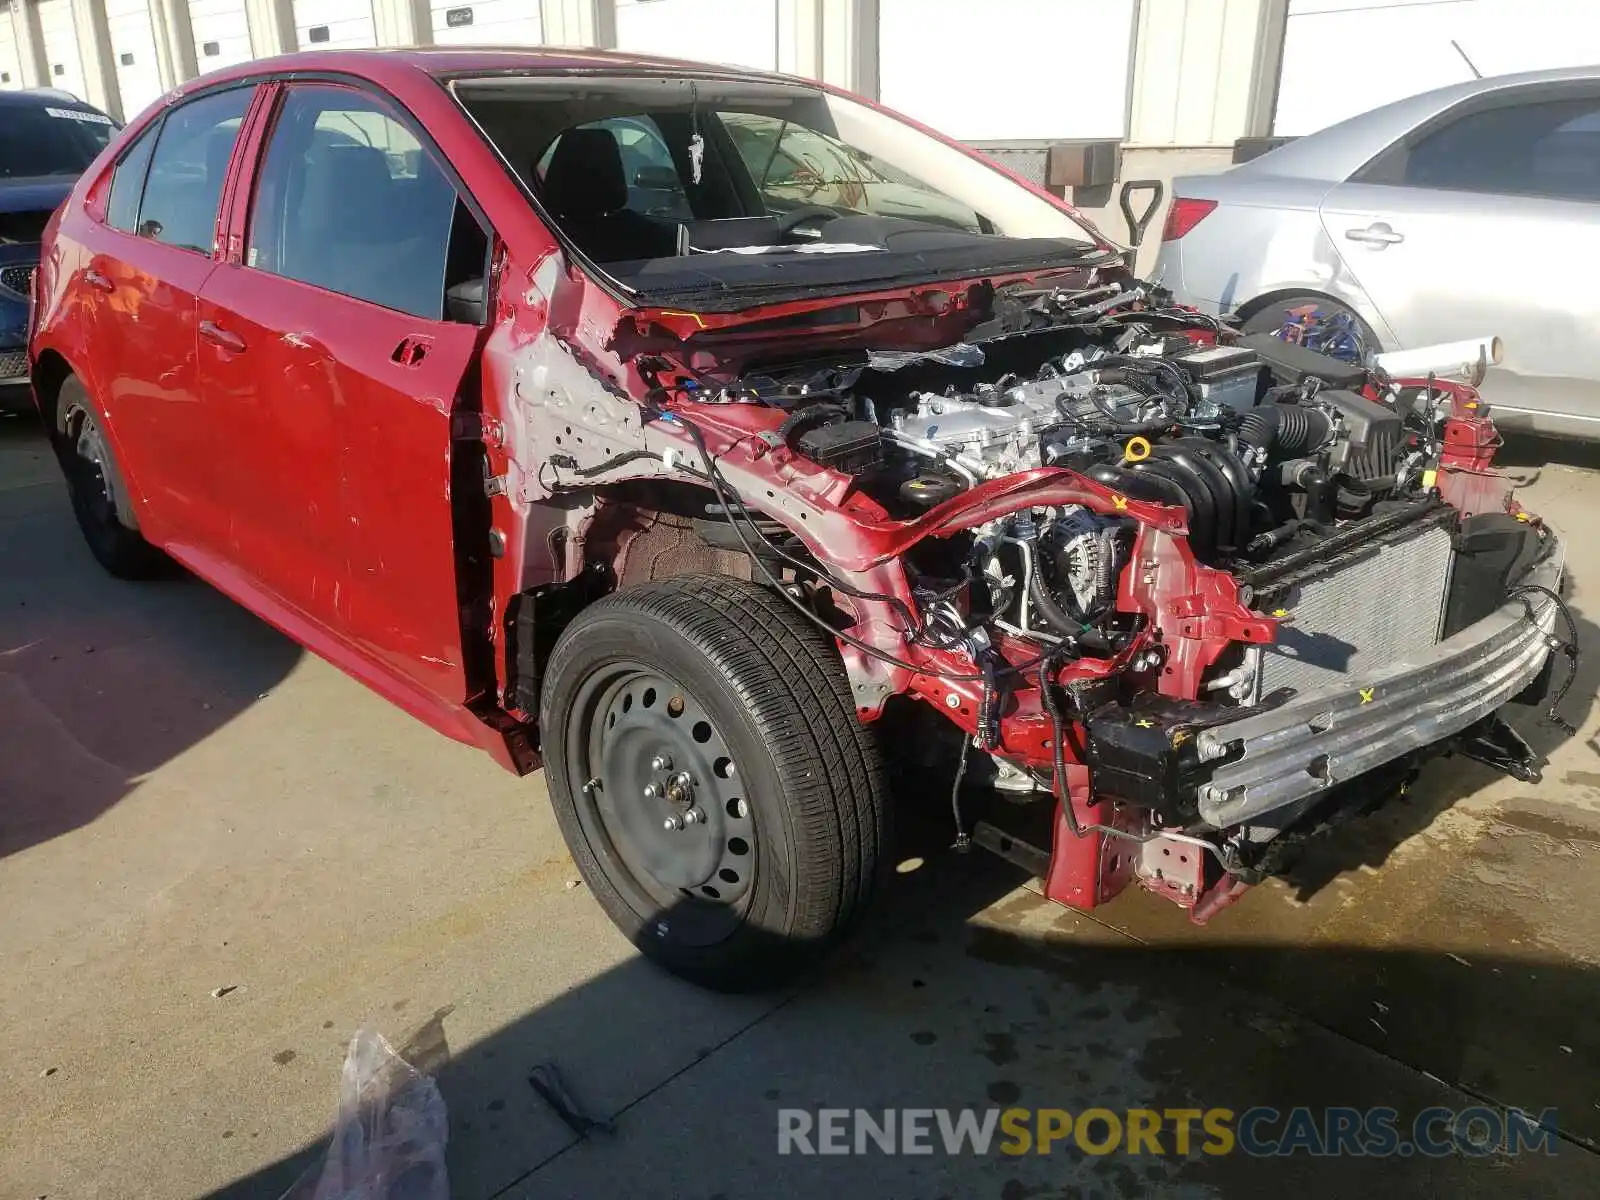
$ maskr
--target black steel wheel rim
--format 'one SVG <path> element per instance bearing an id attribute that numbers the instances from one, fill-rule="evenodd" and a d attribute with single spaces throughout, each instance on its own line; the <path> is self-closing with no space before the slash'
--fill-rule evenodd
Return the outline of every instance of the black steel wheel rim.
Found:
<path id="1" fill-rule="evenodd" d="M 752 892 L 757 863 L 756 829 L 743 775 L 731 752 L 723 724 L 687 689 L 657 668 L 632 661 L 615 661 L 596 670 L 583 683 L 572 705 L 565 740 L 577 815 L 589 845 L 605 867 L 610 880 L 642 919 L 654 922 L 654 934 L 686 944 L 710 944 L 724 939 L 742 923 Z"/>
<path id="2" fill-rule="evenodd" d="M 73 450 L 74 458 L 73 499 L 87 519 L 97 526 L 106 527 L 117 521 L 116 510 L 105 474 L 104 460 L 109 452 L 102 432 L 93 415 L 86 410 L 79 409 L 69 415 L 68 429 L 76 428 Z"/>

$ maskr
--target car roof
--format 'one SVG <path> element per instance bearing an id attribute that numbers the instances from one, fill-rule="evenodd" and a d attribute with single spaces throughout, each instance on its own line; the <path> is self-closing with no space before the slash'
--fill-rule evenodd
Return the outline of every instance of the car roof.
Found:
<path id="1" fill-rule="evenodd" d="M 100 113 L 94 107 L 64 91 L 52 89 L 26 89 L 22 90 L 0 90 L 0 106 L 25 107 L 63 107 L 87 112 Z"/>
<path id="2" fill-rule="evenodd" d="M 616 51 L 558 47 L 435 46 L 317 51 L 313 50 L 245 62 L 191 81 L 183 90 L 221 80 L 308 71 L 332 71 L 374 77 L 400 66 L 440 78 L 479 75 L 555 75 L 600 73 L 711 77 L 821 86 L 814 81 L 755 69 Z"/>
<path id="3" fill-rule="evenodd" d="M 1437 89 L 1390 103 L 1298 139 L 1229 171 L 1226 175 L 1244 178 L 1259 176 L 1289 177 L 1336 182 L 1344 181 L 1397 139 L 1466 99 L 1543 84 L 1578 82 L 1600 83 L 1600 66 L 1586 66 L 1485 77 Z"/>

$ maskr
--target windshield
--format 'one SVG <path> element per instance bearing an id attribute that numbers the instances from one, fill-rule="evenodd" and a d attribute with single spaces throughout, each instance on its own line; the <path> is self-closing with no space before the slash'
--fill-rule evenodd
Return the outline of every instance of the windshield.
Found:
<path id="1" fill-rule="evenodd" d="M 879 110 L 803 85 L 746 80 L 503 78 L 457 82 L 458 97 L 568 237 L 616 282 L 653 300 L 744 296 L 756 291 L 846 287 L 1078 262 L 1100 255 L 1106 244 L 1070 213 L 979 160 Z"/>
<path id="2" fill-rule="evenodd" d="M 7 104 L 0 113 L 0 178 L 75 176 L 82 173 L 108 143 L 117 128 L 110 118 L 98 113 L 65 106 L 40 106 Z"/>

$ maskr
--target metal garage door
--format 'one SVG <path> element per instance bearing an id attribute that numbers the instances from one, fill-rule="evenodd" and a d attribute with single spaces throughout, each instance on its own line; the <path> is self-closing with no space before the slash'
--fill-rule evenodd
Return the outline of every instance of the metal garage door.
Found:
<path id="1" fill-rule="evenodd" d="M 542 37 L 542 23 L 539 0 L 477 0 L 469 4 L 461 0 L 430 0 L 434 41 L 438 44 L 509 45 L 538 45 Z"/>
<path id="2" fill-rule="evenodd" d="M 377 46 L 376 30 L 371 0 L 294 0 L 293 7 L 298 45 L 302 49 L 343 49 Z"/>
<path id="3" fill-rule="evenodd" d="M 21 60 L 13 28 L 9 0 L 0 0 L 0 90 L 19 90 L 22 86 Z"/>
<path id="4" fill-rule="evenodd" d="M 253 57 L 245 0 L 187 0 L 198 68 L 202 73 L 249 60 Z"/>
<path id="5" fill-rule="evenodd" d="M 106 0 L 106 16 L 123 119 L 130 119 L 164 93 L 153 28 L 147 0 Z"/>
<path id="6" fill-rule="evenodd" d="M 883 102 L 957 138 L 978 142 L 1125 137 L 1135 17 L 1135 0 L 947 0 L 880 0 L 880 90 Z"/>
<path id="7" fill-rule="evenodd" d="M 37 13 L 49 74 L 47 86 L 63 89 L 80 98 L 87 98 L 87 89 L 73 16 L 71 0 L 38 0 Z"/>
<path id="8" fill-rule="evenodd" d="M 777 67 L 777 0 L 617 0 L 616 16 L 619 49 L 771 70 Z"/>

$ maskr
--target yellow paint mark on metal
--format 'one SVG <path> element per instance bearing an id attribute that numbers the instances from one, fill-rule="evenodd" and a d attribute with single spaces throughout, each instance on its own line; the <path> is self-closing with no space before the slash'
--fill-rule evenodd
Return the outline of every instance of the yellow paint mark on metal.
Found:
<path id="1" fill-rule="evenodd" d="M 1135 725 L 1140 728 L 1152 728 L 1155 723 L 1147 719 L 1136 720 Z"/>
<path id="2" fill-rule="evenodd" d="M 1364 705 L 1370 703 L 1374 699 L 1375 688 L 1364 688 L 1359 690 L 1360 702 Z"/>
<path id="3" fill-rule="evenodd" d="M 686 317 L 694 320 L 699 328 L 703 330 L 706 326 L 704 319 L 698 314 L 690 312 L 674 310 L 660 310 L 660 315 L 665 316 L 673 316 Z"/>
<path id="4" fill-rule="evenodd" d="M 1280 607 L 1280 608 L 1273 610 L 1271 614 L 1274 618 L 1281 619 L 1286 618 L 1290 615 L 1289 610 Z"/>
<path id="5" fill-rule="evenodd" d="M 1117 510 L 1126 510 L 1128 502 L 1127 498 L 1121 495 L 1113 495 L 1112 499 L 1114 506 Z"/>

